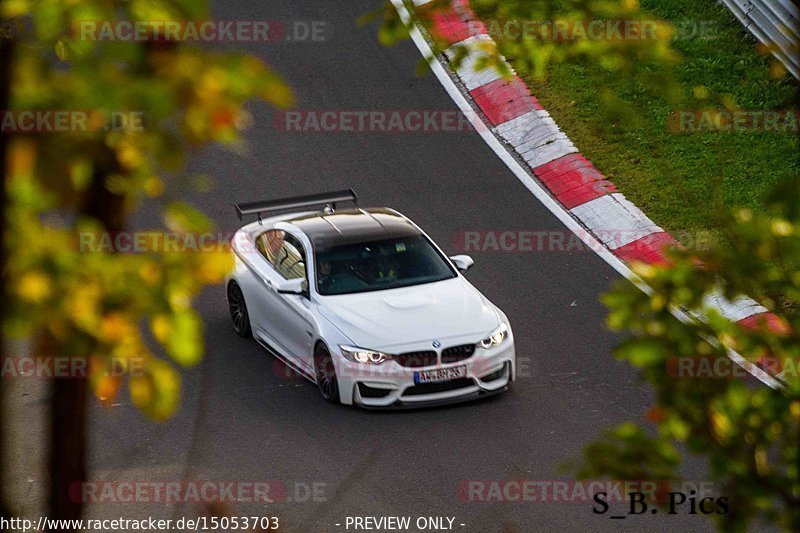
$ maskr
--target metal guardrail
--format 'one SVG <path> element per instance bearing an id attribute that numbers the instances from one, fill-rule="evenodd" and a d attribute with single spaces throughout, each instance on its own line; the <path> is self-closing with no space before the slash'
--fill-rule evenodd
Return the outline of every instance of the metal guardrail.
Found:
<path id="1" fill-rule="evenodd" d="M 720 0 L 751 33 L 777 57 L 794 77 L 800 79 L 800 9 L 794 0 Z"/>

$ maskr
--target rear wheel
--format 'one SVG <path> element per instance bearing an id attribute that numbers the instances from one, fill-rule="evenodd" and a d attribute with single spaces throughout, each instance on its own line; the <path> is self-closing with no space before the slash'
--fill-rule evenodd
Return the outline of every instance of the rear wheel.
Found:
<path id="1" fill-rule="evenodd" d="M 248 312 L 242 291 L 236 282 L 231 282 L 228 286 L 227 292 L 229 309 L 230 314 L 234 329 L 238 335 L 245 338 L 251 336 L 251 329 Z"/>
<path id="2" fill-rule="evenodd" d="M 314 357 L 315 369 L 318 388 L 324 400 L 330 403 L 339 403 L 339 389 L 332 357 L 327 347 L 319 342 L 315 348 Z"/>

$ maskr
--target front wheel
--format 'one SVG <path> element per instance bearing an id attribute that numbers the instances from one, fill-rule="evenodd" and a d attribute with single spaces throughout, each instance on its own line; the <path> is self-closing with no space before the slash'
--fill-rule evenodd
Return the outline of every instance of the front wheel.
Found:
<path id="1" fill-rule="evenodd" d="M 320 392 L 324 400 L 334 404 L 339 403 L 339 389 L 332 357 L 327 347 L 323 343 L 318 343 L 315 349 L 314 358 L 317 383 Z"/>

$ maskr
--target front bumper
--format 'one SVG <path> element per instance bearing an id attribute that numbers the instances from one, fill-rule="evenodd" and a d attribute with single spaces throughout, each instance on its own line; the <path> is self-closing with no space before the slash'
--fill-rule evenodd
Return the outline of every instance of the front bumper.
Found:
<path id="1" fill-rule="evenodd" d="M 516 363 L 513 338 L 510 334 L 508 339 L 501 345 L 490 350 L 479 349 L 469 358 L 458 362 L 419 368 L 404 367 L 394 362 L 373 366 L 356 364 L 340 358 L 337 372 L 342 402 L 372 409 L 395 409 L 427 407 L 473 400 L 505 391 L 515 375 Z M 415 372 L 443 368 L 453 368 L 466 366 L 466 376 L 438 383 L 415 384 Z"/>

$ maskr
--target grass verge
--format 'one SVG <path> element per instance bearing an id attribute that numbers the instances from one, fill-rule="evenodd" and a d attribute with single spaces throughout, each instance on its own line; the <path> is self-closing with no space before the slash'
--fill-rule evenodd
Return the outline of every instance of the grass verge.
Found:
<path id="1" fill-rule="evenodd" d="M 688 110 L 736 108 L 749 111 L 797 110 L 797 84 L 793 78 L 781 75 L 773 59 L 758 51 L 757 43 L 724 7 L 710 1 L 684 0 L 642 0 L 641 5 L 652 16 L 668 21 L 680 29 L 673 46 L 683 57 L 672 72 L 682 93 L 668 101 L 638 85 L 634 79 L 620 76 L 608 81 L 615 93 L 623 96 L 638 117 L 634 125 L 614 124 L 604 112 L 603 90 L 590 80 L 602 79 L 599 66 L 576 63 L 555 63 L 550 65 L 546 82 L 525 79 L 545 108 L 587 157 L 616 184 L 623 193 L 657 223 L 680 238 L 691 238 L 701 233 L 716 234 L 718 208 L 722 206 L 740 206 L 758 209 L 775 183 L 783 178 L 800 175 L 797 130 L 677 133 L 670 125 L 670 113 Z"/>

